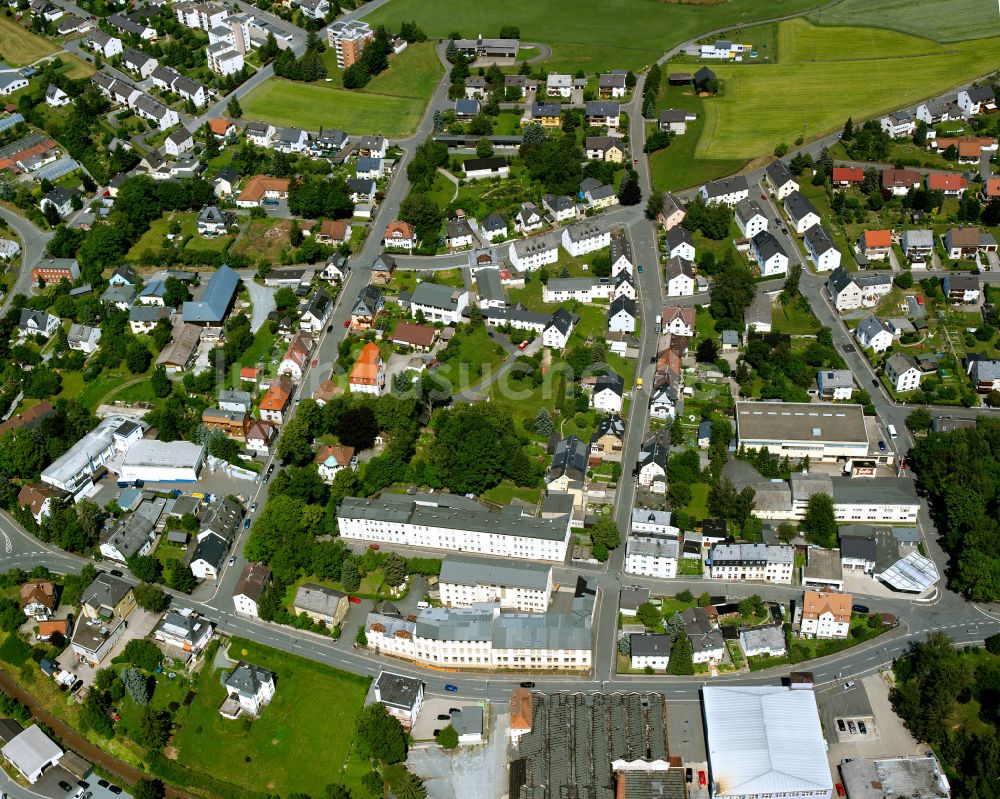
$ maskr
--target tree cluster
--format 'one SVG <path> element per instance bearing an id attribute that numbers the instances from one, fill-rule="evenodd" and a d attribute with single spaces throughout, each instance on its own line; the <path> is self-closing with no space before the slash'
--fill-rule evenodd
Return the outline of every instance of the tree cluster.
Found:
<path id="1" fill-rule="evenodd" d="M 279 51 L 275 57 L 273 66 L 275 75 L 290 80 L 297 81 L 310 82 L 327 78 L 327 72 L 325 64 L 322 58 L 323 44 L 314 31 L 308 34 L 306 51 L 300 57 L 296 57 L 291 48 Z M 345 70 L 344 81 L 345 88 L 357 88 L 347 85 L 347 74 L 350 69 Z M 362 54 L 363 59 L 368 46 Z"/>
<path id="2" fill-rule="evenodd" d="M 367 85 L 371 78 L 386 70 L 389 65 L 389 57 L 392 52 L 391 39 L 388 32 L 384 26 L 380 26 L 375 30 L 373 39 L 366 44 L 358 60 L 344 70 L 343 79 L 344 88 L 351 89 L 360 89 Z"/>

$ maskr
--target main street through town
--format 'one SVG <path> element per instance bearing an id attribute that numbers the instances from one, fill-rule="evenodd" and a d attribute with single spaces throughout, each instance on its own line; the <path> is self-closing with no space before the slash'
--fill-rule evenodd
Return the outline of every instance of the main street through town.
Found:
<path id="1" fill-rule="evenodd" d="M 355 673 L 375 675 L 384 667 L 423 679 L 430 694 L 443 694 L 445 683 L 457 684 L 461 696 L 505 701 L 519 681 L 531 678 L 540 690 L 657 690 L 677 701 L 697 701 L 699 688 L 707 678 L 615 674 L 618 592 L 623 585 L 641 585 L 666 595 L 685 589 L 742 598 L 754 592 L 766 600 L 785 602 L 801 594 L 800 587 L 684 579 L 660 580 L 623 575 L 624 546 L 616 549 L 603 567 L 563 565 L 556 569 L 558 583 L 571 586 L 580 575 L 593 579 L 600 590 L 593 620 L 594 665 L 589 675 L 454 672 L 426 669 L 353 647 L 354 635 L 367 605 L 352 610 L 340 640 L 235 615 L 231 595 L 245 561 L 242 555 L 246 532 L 242 530 L 233 550 L 237 561 L 226 568 L 218 581 L 200 586 L 191 597 L 173 593 L 175 606 L 194 608 L 216 623 L 223 634 L 243 637 Z M 854 594 L 874 610 L 894 614 L 900 625 L 874 640 L 807 664 L 818 683 L 854 678 L 887 666 L 912 643 L 935 631 L 944 631 L 959 644 L 974 643 L 1000 631 L 1000 615 L 940 587 L 927 602 L 901 596 Z M 318 367 L 305 369 L 297 397 L 307 397 L 331 373 L 355 296 L 369 281 L 371 263 L 381 250 L 381 230 L 396 217 L 409 188 L 405 170 L 418 145 L 433 133 L 433 110 L 448 108 L 448 64 L 445 73 L 414 135 L 396 143 L 402 150 L 386 193 L 369 225 L 369 233 L 343 282 L 327 332 L 322 332 L 314 354 Z M 636 276 L 642 322 L 636 377 L 644 377 L 644 389 L 635 389 L 630 402 L 623 459 L 627 476 L 637 458 L 649 419 L 648 397 L 658 336 L 653 322 L 664 302 L 657 230 L 638 207 L 616 209 L 603 215 L 603 221 L 627 228 L 637 264 L 645 266 Z M 864 356 L 844 348 L 851 341 L 848 331 L 826 298 L 824 278 L 804 269 L 800 287 L 822 324 L 832 331 L 834 342 L 861 386 L 869 391 L 883 425 L 894 424 L 901 436 L 892 443 L 903 457 L 914 443 L 904 424 L 913 407 L 893 402 L 881 386 L 868 388 L 875 378 Z M 48 547 L 23 529 L 8 515 L 0 512 L 0 570 L 45 566 L 58 573 L 76 572 L 90 560 Z M 24 248 L 21 272 L 4 305 L 14 293 L 30 291 L 30 267 L 40 260 L 49 234 L 3 208 L 0 213 L 21 236 Z M 630 141 L 644 197 L 652 191 L 649 163 L 643 151 L 645 129 L 638 87 L 628 105 Z M 636 482 L 626 476 L 619 485 L 613 517 L 626 533 L 636 494 Z M 430 258 L 398 257 L 400 267 L 415 269 L 464 267 L 467 254 Z M 947 564 L 925 504 L 919 517 L 927 551 L 943 574 Z M 712 682 L 771 683 L 788 673 L 788 667 L 747 674 L 731 674 L 710 678 Z M 208 109 L 194 124 L 223 114 L 228 98 L 242 96 L 271 73 L 267 66 L 232 94 Z M 780 238 L 781 217 L 771 202 L 765 206 L 771 228 Z M 259 482 L 249 499 L 262 507 L 267 500 L 267 481 Z M 961 418 L 973 418 L 985 409 L 946 408 L 941 412 Z M 828 137 L 802 148 L 815 156 L 836 137 Z M 705 304 L 707 295 L 670 299 L 674 304 Z M 752 187 L 757 187 L 764 172 L 756 169 L 747 176 Z M 758 285 L 760 291 L 780 291 L 780 280 Z M 295 28 L 293 48 L 304 48 L 304 35 Z M 375 0 L 363 7 L 366 13 L 387 0 Z M 785 238 L 785 252 L 798 253 L 798 248 Z M 1000 283 L 1000 274 L 986 273 L 984 280 Z M 437 50 L 444 63 L 444 43 Z M 897 479 L 913 479 L 907 471 Z"/>

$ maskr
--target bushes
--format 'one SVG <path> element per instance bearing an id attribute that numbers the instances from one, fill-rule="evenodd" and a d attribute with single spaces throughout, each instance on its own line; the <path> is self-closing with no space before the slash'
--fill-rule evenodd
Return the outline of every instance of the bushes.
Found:
<path id="1" fill-rule="evenodd" d="M 121 655 L 113 659 L 113 663 L 130 663 L 147 672 L 153 672 L 163 662 L 163 655 L 153 642 L 143 639 L 133 639 L 127 643 Z"/>
<path id="2" fill-rule="evenodd" d="M 9 634 L 0 646 L 0 659 L 15 666 L 23 666 L 31 657 L 32 651 L 32 647 L 16 634 Z"/>

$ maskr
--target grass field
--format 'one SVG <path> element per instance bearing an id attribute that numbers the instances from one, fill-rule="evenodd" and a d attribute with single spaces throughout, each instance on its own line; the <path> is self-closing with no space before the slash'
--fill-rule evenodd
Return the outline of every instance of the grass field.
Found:
<path id="1" fill-rule="evenodd" d="M 443 38 L 456 31 L 466 36 L 498 36 L 500 24 L 517 25 L 523 42 L 540 42 L 552 46 L 553 54 L 544 66 L 551 71 L 562 71 L 640 68 L 653 62 L 678 43 L 718 27 L 804 11 L 818 6 L 822 0 L 733 0 L 724 3 L 691 5 L 650 0 L 612 0 L 586 7 L 586 13 L 574 0 L 551 0 L 542 4 L 536 0 L 511 0 L 503 5 L 503 14 L 498 14 L 496 8 L 479 0 L 457 0 L 451 3 L 431 3 L 426 0 L 397 0 L 374 11 L 366 17 L 367 22 L 398 29 L 400 20 L 415 20 L 430 38 Z"/>
<path id="2" fill-rule="evenodd" d="M 11 19 L 6 17 L 0 17 L 0 58 L 8 64 L 15 67 L 20 67 L 31 63 L 57 50 L 53 44 L 23 28 Z"/>
<path id="3" fill-rule="evenodd" d="M 443 67 L 436 53 L 434 42 L 428 41 L 410 45 L 401 53 L 390 58 L 388 69 L 370 80 L 369 84 L 359 93 L 430 99 L 443 73 Z M 329 88 L 342 89 L 342 71 L 336 66 L 336 53 L 332 48 L 328 48 L 323 55 L 331 81 L 316 84 Z"/>
<path id="4" fill-rule="evenodd" d="M 302 127 L 311 130 L 327 127 L 339 128 L 349 133 L 378 133 L 390 137 L 401 137 L 411 134 L 416 128 L 426 104 L 426 99 L 373 94 L 333 88 L 318 84 L 307 84 L 272 78 L 255 88 L 242 103 L 245 117 L 252 119 L 262 119 L 277 125 Z"/>
<path id="5" fill-rule="evenodd" d="M 811 15 L 810 19 L 822 25 L 861 25 L 899 30 L 943 42 L 951 42 L 1000 35 L 1000 15 L 992 13 L 991 7 L 976 0 L 941 0 L 933 4 L 919 4 L 902 0 L 843 0 L 831 8 Z"/>
<path id="6" fill-rule="evenodd" d="M 304 792 L 314 796 L 325 795 L 326 786 L 339 781 L 341 768 L 351 748 L 356 714 L 362 705 L 369 680 L 241 639 L 233 639 L 229 655 L 268 668 L 277 674 L 275 698 L 248 730 L 240 721 L 227 721 L 217 711 L 226 694 L 210 664 L 198 675 L 197 695 L 174 741 L 179 749 L 179 762 L 234 784 L 256 790 L 288 795 L 292 792 Z M 304 756 L 310 752 L 321 752 L 321 756 Z"/>
<path id="7" fill-rule="evenodd" d="M 779 31 L 779 63 L 770 65 L 719 64 L 714 68 L 724 84 L 724 95 L 705 105 L 705 127 L 694 154 L 699 159 L 749 159 L 769 153 L 780 142 L 792 143 L 798 136 L 812 137 L 839 129 L 848 116 L 865 118 L 935 95 L 966 79 L 985 73 L 1000 64 L 995 39 L 947 45 L 885 30 L 817 27 L 801 19 L 781 23 Z"/>

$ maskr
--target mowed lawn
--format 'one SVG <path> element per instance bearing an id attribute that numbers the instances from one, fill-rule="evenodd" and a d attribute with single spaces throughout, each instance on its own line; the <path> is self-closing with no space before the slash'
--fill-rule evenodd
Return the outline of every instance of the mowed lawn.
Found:
<path id="1" fill-rule="evenodd" d="M 223 720 L 217 709 L 227 694 L 210 664 L 199 676 L 196 687 L 198 693 L 174 741 L 179 750 L 178 762 L 239 786 L 286 796 L 296 791 L 318 797 L 325 795 L 326 786 L 340 781 L 340 772 L 352 745 L 356 718 L 367 692 L 369 678 L 349 674 L 321 664 L 240 639 L 233 639 L 229 652 L 231 659 L 244 659 L 276 673 L 276 697 L 247 731 L 241 721 Z"/>
<path id="2" fill-rule="evenodd" d="M 245 117 L 249 119 L 261 119 L 280 126 L 295 126 L 317 131 L 320 127 L 338 128 L 353 134 L 380 134 L 390 137 L 407 136 L 415 130 L 426 105 L 426 100 L 421 98 L 380 95 L 334 88 L 325 85 L 300 83 L 272 77 L 254 89 L 242 102 Z"/>
<path id="3" fill-rule="evenodd" d="M 422 98 L 428 100 L 436 88 L 444 70 L 436 51 L 435 43 L 431 41 L 409 45 L 401 54 L 390 56 L 389 68 L 373 78 L 360 92 L 363 93 Z M 331 82 L 317 82 L 317 84 L 328 88 L 342 88 L 342 72 L 336 65 L 336 52 L 329 47 L 323 54 Z"/>
<path id="4" fill-rule="evenodd" d="M 25 29 L 9 18 L 0 16 L 0 56 L 8 64 L 17 68 L 31 63 L 51 53 L 55 52 L 58 48 L 49 42 Z"/>
<path id="5" fill-rule="evenodd" d="M 1000 14 L 994 12 L 990 3 L 979 0 L 938 0 L 934 3 L 915 3 L 910 0 L 843 0 L 830 8 L 809 16 L 811 20 L 822 25 L 862 25 L 896 30 L 944 42 L 950 42 L 1000 35 Z"/>
<path id="6" fill-rule="evenodd" d="M 996 39 L 944 45 L 892 32 L 838 28 L 820 28 L 798 19 L 781 24 L 778 64 L 759 65 L 720 64 L 712 66 L 724 83 L 723 95 L 705 106 L 705 127 L 694 154 L 700 159 L 747 159 L 768 154 L 780 141 L 791 145 L 798 135 L 807 139 L 839 129 L 849 115 L 856 119 L 873 116 L 933 96 L 1000 65 Z"/>
<path id="7" fill-rule="evenodd" d="M 415 20 L 430 38 L 444 38 L 456 31 L 467 37 L 498 35 L 501 24 L 519 26 L 522 41 L 552 45 L 554 55 L 545 63 L 548 70 L 640 69 L 656 60 L 675 45 L 708 30 L 806 10 L 820 5 L 822 0 L 733 0 L 725 3 L 696 5 L 645 0 L 611 0 L 583 7 L 574 0 L 507 0 L 499 14 L 496 7 L 481 0 L 453 0 L 450 4 L 426 0 L 395 0 L 364 17 L 371 24 L 383 24 L 394 31 L 399 29 L 399 20 Z"/>

